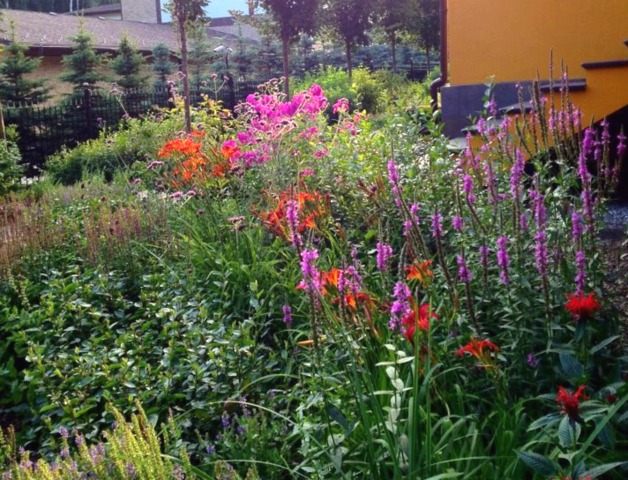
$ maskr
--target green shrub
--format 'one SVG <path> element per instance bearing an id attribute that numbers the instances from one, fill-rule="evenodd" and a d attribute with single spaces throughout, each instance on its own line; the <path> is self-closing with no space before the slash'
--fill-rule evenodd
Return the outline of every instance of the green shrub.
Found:
<path id="1" fill-rule="evenodd" d="M 19 185 L 19 181 L 23 173 L 23 168 L 20 164 L 21 156 L 19 149 L 16 142 L 16 138 L 17 134 L 14 127 L 8 127 L 6 130 L 6 141 L 0 139 L 0 198 L 9 192 L 17 189 Z"/>

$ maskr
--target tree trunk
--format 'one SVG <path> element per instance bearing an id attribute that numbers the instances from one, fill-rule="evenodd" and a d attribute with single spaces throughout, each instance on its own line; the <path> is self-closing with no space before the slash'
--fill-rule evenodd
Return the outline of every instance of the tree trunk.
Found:
<path id="1" fill-rule="evenodd" d="M 346 58 L 347 72 L 350 83 L 352 79 L 352 60 L 351 43 L 349 39 L 345 39 L 345 48 Z"/>
<path id="2" fill-rule="evenodd" d="M 396 58 L 396 41 L 397 41 L 396 37 L 396 33 L 394 30 L 391 34 L 391 39 L 392 59 L 392 69 L 393 73 L 397 73 Z"/>
<path id="3" fill-rule="evenodd" d="M 290 97 L 290 87 L 289 80 L 290 74 L 289 51 L 289 39 L 285 35 L 282 39 L 282 47 L 283 63 L 284 85 L 284 92 L 288 100 Z"/>
<path id="4" fill-rule="evenodd" d="M 190 102 L 190 94 L 188 72 L 188 60 L 187 41 L 185 20 L 179 18 L 178 24 L 181 46 L 181 56 L 182 62 L 181 67 L 182 73 L 183 89 L 184 105 L 185 125 L 186 133 L 191 133 Z"/>

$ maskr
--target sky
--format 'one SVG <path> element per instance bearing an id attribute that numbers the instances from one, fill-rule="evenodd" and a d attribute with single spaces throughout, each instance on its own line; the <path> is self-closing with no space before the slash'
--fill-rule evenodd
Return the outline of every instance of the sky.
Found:
<path id="1" fill-rule="evenodd" d="M 216 18 L 229 16 L 228 10 L 239 10 L 247 13 L 247 4 L 246 0 L 211 0 L 206 11 L 208 16 L 211 18 Z M 169 15 L 162 13 L 163 17 L 163 21 L 170 21 Z M 162 0 L 162 6 L 166 1 Z"/>

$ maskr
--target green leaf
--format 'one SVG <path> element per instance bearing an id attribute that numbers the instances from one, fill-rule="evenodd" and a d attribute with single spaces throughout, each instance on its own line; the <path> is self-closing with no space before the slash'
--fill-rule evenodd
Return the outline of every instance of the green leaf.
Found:
<path id="1" fill-rule="evenodd" d="M 571 378 L 577 378 L 581 377 L 584 373 L 584 369 L 581 363 L 573 356 L 569 354 L 565 353 L 560 353 L 559 357 L 562 369 L 565 374 L 566 375 Z"/>
<path id="2" fill-rule="evenodd" d="M 335 407 L 331 405 L 327 407 L 327 411 L 330 417 L 344 429 L 346 437 L 353 431 L 354 426 L 350 425 L 348 421 L 344 415 Z"/>
<path id="3" fill-rule="evenodd" d="M 623 461 L 621 462 L 617 462 L 600 465 L 592 468 L 583 473 L 581 476 L 585 478 L 590 477 L 592 479 L 596 478 L 613 469 L 628 463 L 628 462 Z"/>
<path id="4" fill-rule="evenodd" d="M 455 478 L 459 477 L 464 474 L 460 472 L 447 472 L 449 473 L 445 473 L 430 477 L 425 480 L 440 480 L 454 478 Z"/>
<path id="5" fill-rule="evenodd" d="M 529 427 L 528 426 L 528 431 L 534 430 L 543 427 L 557 423 L 561 419 L 561 415 L 557 414 L 558 413 L 553 413 L 540 418 L 531 423 Z"/>
<path id="6" fill-rule="evenodd" d="M 607 346 L 614 341 L 620 338 L 620 336 L 619 335 L 615 335 L 604 340 L 593 347 L 591 349 L 589 353 L 594 354 L 601 350 Z"/>
<path id="7" fill-rule="evenodd" d="M 559 441 L 560 445 L 564 448 L 570 449 L 574 447 L 581 432 L 581 427 L 576 421 L 572 421 L 566 414 L 561 421 L 559 425 L 558 433 Z"/>
<path id="8" fill-rule="evenodd" d="M 555 476 L 558 470 L 556 464 L 549 459 L 538 454 L 531 452 L 518 451 L 516 453 L 520 460 L 521 460 L 530 468 L 541 475 L 546 477 Z"/>

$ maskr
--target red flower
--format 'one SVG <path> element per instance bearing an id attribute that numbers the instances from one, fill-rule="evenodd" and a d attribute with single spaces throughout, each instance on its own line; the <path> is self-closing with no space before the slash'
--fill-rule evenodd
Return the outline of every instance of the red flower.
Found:
<path id="1" fill-rule="evenodd" d="M 415 334 L 417 329 L 424 331 L 428 331 L 430 325 L 429 321 L 430 317 L 435 319 L 439 318 L 437 314 L 432 311 L 429 303 L 423 303 L 418 308 L 414 307 L 412 311 L 402 319 L 401 323 L 404 330 L 404 335 L 410 343 L 414 343 Z"/>
<path id="2" fill-rule="evenodd" d="M 561 386 L 558 387 L 558 393 L 555 401 L 561 406 L 561 412 L 567 414 L 571 420 L 577 420 L 579 417 L 579 410 L 580 400 L 586 400 L 589 398 L 583 394 L 586 387 L 586 385 L 581 385 L 576 391 L 575 393 L 569 393 Z"/>
<path id="3" fill-rule="evenodd" d="M 571 314 L 576 321 L 583 321 L 590 318 L 600 309 L 600 305 L 593 292 L 586 295 L 582 293 L 568 294 L 568 300 L 565 306 L 565 310 Z"/>
<path id="4" fill-rule="evenodd" d="M 464 346 L 460 348 L 456 351 L 457 356 L 461 357 L 466 353 L 470 354 L 479 360 L 487 360 L 488 350 L 491 350 L 496 352 L 500 350 L 500 348 L 488 339 L 480 340 L 475 338 L 471 338 L 471 340 Z"/>

